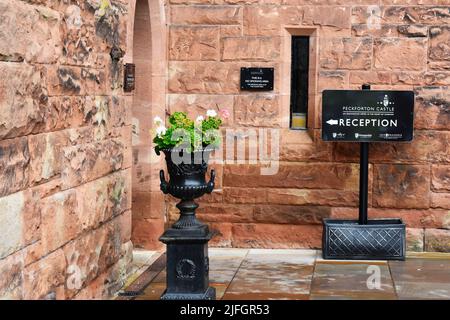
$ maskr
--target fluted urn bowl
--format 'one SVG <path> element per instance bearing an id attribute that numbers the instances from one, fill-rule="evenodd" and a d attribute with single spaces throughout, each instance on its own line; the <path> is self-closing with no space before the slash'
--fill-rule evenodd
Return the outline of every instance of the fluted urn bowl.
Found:
<path id="1" fill-rule="evenodd" d="M 171 149 L 165 149 L 155 150 L 158 155 L 162 151 L 165 155 L 169 177 L 169 182 L 165 180 L 164 170 L 160 170 L 161 189 L 165 194 L 169 194 L 181 200 L 177 205 L 180 210 L 180 218 L 172 227 L 178 229 L 204 228 L 206 226 L 195 218 L 195 210 L 199 205 L 193 201 L 207 193 L 211 193 L 214 188 L 215 171 L 211 169 L 211 177 L 208 183 L 205 178 L 208 167 L 209 157 L 213 149 L 209 148 L 205 148 L 191 152 L 181 149 L 169 148 Z"/>

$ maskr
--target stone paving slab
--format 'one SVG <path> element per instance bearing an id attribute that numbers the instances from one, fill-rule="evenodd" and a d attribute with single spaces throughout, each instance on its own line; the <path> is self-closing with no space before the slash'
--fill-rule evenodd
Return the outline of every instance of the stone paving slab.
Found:
<path id="1" fill-rule="evenodd" d="M 411 258 L 404 261 L 390 261 L 389 264 L 393 279 L 399 299 L 450 299 L 450 259 L 439 259 Z"/>
<path id="2" fill-rule="evenodd" d="M 288 249 L 243 249 L 211 248 L 209 252 L 210 262 L 210 285 L 216 288 L 217 299 L 230 300 L 254 300 L 287 299 L 291 300 L 326 299 L 450 299 L 450 255 L 435 253 L 408 253 L 406 261 L 330 260 L 322 259 L 321 252 L 316 250 Z M 140 288 L 143 292 L 136 300 L 159 299 L 165 288 L 165 255 L 161 255 L 140 277 L 124 290 L 136 290 Z M 367 284 L 368 279 L 377 269 L 381 279 L 379 288 L 371 281 L 371 288 Z"/>
<path id="3" fill-rule="evenodd" d="M 311 299 L 380 299 L 387 300 L 396 299 L 395 289 L 390 274 L 389 267 L 387 263 L 378 262 L 378 264 L 357 262 L 342 262 L 331 263 L 328 261 L 324 263 L 320 262 L 316 263 L 311 288 Z M 370 281 L 373 274 L 380 274 L 380 281 Z"/>

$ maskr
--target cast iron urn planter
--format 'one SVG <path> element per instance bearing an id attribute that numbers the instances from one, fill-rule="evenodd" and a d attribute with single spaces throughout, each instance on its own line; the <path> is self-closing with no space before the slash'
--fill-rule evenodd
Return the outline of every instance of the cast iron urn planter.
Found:
<path id="1" fill-rule="evenodd" d="M 167 245 L 167 287 L 160 299 L 167 300 L 214 300 L 216 296 L 215 288 L 209 286 L 209 271 L 208 242 L 213 236 L 207 225 L 201 222 L 196 218 L 195 211 L 198 207 L 195 199 L 213 191 L 214 187 L 215 171 L 211 170 L 210 181 L 206 182 L 205 176 L 207 171 L 209 157 L 212 149 L 204 148 L 204 149 L 191 152 L 187 152 L 183 149 L 169 149 L 155 150 L 159 156 L 161 150 L 165 155 L 169 177 L 169 183 L 165 178 L 164 171 L 160 170 L 161 189 L 163 193 L 171 195 L 182 200 L 176 205 L 180 212 L 180 217 L 159 239 Z"/>

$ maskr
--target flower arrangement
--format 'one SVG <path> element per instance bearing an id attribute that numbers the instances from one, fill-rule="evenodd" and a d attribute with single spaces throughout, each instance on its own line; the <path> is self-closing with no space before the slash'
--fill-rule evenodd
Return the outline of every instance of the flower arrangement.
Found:
<path id="1" fill-rule="evenodd" d="M 176 148 L 185 149 L 189 152 L 202 149 L 207 147 L 215 149 L 219 147 L 221 142 L 221 135 L 219 129 L 222 124 L 222 119 L 229 118 L 229 111 L 225 109 L 220 110 L 219 113 L 212 109 L 206 111 L 206 116 L 199 115 L 194 121 L 189 118 L 185 112 L 175 112 L 168 118 L 169 126 L 166 128 L 163 123 L 163 120 L 159 117 L 154 117 L 154 124 L 156 125 L 155 136 L 153 140 L 155 144 L 155 150 L 158 151 L 164 149 Z"/>

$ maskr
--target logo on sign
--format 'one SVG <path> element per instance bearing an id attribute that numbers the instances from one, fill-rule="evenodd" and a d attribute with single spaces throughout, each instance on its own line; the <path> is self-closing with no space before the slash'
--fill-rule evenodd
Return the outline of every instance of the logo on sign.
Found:
<path id="1" fill-rule="evenodd" d="M 392 105 L 395 103 L 390 101 L 389 102 L 389 98 L 388 95 L 385 95 L 382 101 L 378 102 L 377 104 L 378 104 L 382 105 L 386 107 L 390 105 Z"/>

